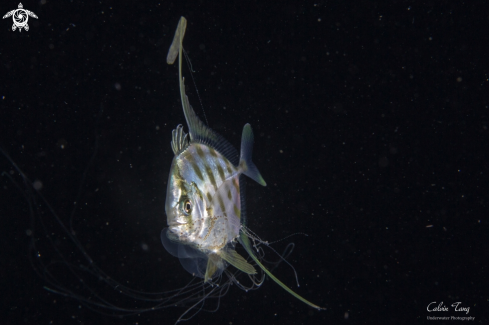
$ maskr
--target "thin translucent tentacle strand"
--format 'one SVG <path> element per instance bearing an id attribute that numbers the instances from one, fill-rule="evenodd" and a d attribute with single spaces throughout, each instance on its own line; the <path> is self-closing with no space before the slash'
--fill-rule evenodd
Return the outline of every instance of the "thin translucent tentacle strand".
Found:
<path id="1" fill-rule="evenodd" d="M 312 303 L 296 293 L 283 283 L 277 278 L 260 262 L 256 256 L 255 256 L 248 238 L 242 231 L 240 237 L 240 242 L 251 257 L 258 266 L 273 280 L 285 290 L 293 296 L 308 305 L 318 310 L 324 310 L 325 308 L 320 307 Z"/>

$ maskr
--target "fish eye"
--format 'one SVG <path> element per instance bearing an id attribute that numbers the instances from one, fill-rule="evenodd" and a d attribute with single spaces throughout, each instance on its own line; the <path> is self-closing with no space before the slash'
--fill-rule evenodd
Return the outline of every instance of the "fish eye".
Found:
<path id="1" fill-rule="evenodd" d="M 182 209 L 184 213 L 188 215 L 189 214 L 192 212 L 192 204 L 190 200 L 188 199 L 184 199 L 186 200 L 182 201 Z"/>

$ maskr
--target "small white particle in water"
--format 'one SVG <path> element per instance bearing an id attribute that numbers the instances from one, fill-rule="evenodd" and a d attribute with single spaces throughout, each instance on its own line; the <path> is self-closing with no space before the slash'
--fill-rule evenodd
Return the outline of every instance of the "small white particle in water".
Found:
<path id="1" fill-rule="evenodd" d="M 283 153 L 283 150 L 279 150 L 280 153 Z"/>
<path id="2" fill-rule="evenodd" d="M 37 180 L 35 180 L 32 185 L 36 191 L 38 191 L 42 189 L 43 185 L 41 181 Z"/>
<path id="3" fill-rule="evenodd" d="M 142 246 L 143 251 L 148 251 L 149 250 L 149 246 L 145 243 L 142 243 L 141 248 Z"/>
<path id="4" fill-rule="evenodd" d="M 26 235 L 29 236 L 33 235 L 32 234 L 32 231 L 29 229 L 26 230 Z"/>
<path id="5" fill-rule="evenodd" d="M 458 81 L 456 82 L 461 82 L 462 80 L 461 76 L 460 78 L 459 76 L 456 80 Z"/>
<path id="6" fill-rule="evenodd" d="M 119 83 L 115 83 L 115 85 L 114 86 L 117 91 L 120 91 L 121 89 L 121 84 Z"/>
<path id="7" fill-rule="evenodd" d="M 160 126 L 158 125 L 156 125 L 155 129 L 158 130 L 160 130 Z"/>

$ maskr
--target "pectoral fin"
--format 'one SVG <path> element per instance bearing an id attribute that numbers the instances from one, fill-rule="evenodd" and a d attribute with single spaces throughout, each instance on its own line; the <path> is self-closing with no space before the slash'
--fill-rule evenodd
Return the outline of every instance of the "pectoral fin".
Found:
<path id="1" fill-rule="evenodd" d="M 250 274 L 255 274 L 257 273 L 254 267 L 250 264 L 240 255 L 234 250 L 224 250 L 220 252 L 219 253 L 219 254 L 223 259 L 236 268 L 245 273 Z"/>

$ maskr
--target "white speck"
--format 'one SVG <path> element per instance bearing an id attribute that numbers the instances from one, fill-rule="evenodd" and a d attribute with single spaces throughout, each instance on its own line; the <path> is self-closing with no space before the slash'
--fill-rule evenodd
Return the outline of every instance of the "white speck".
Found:
<path id="1" fill-rule="evenodd" d="M 38 191 L 42 189 L 43 185 L 41 181 L 39 180 L 35 180 L 32 185 L 35 190 Z"/>

